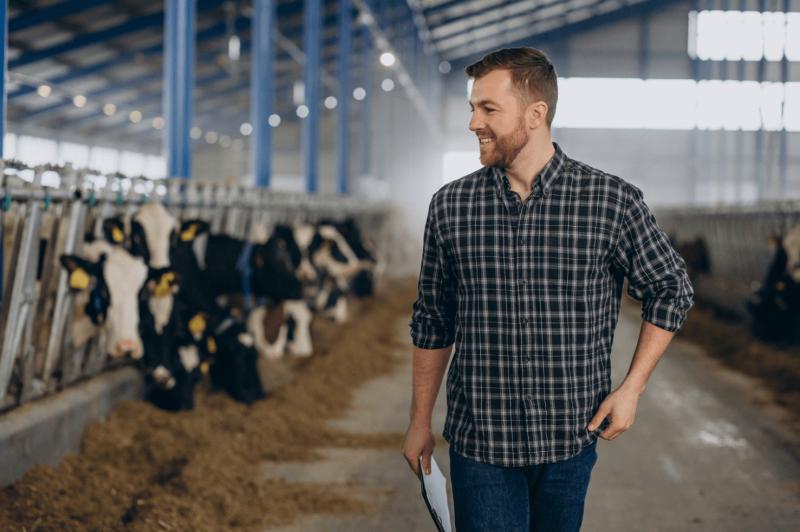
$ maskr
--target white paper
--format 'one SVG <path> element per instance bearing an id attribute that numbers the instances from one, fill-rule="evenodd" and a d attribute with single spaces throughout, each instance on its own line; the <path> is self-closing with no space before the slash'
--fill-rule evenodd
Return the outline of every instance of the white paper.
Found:
<path id="1" fill-rule="evenodd" d="M 424 491 L 431 509 L 438 517 L 444 531 L 448 532 L 452 531 L 450 520 L 450 516 L 447 493 L 446 479 L 439 468 L 433 456 L 431 456 L 431 474 L 425 474 L 422 468 L 422 462 L 420 457 L 420 470 L 422 477 L 422 483 Z"/>

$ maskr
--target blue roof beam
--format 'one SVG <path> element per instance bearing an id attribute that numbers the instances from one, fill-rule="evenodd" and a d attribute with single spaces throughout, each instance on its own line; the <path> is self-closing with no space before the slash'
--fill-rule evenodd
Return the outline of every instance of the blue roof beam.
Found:
<path id="1" fill-rule="evenodd" d="M 9 68 L 17 68 L 50 58 L 54 56 L 74 51 L 89 46 L 103 43 L 121 36 L 148 29 L 161 27 L 164 22 L 164 11 L 159 12 L 131 19 L 115 26 L 98 31 L 77 35 L 73 38 L 61 43 L 45 48 L 24 53 L 13 61 L 9 62 Z M 219 0 L 197 0 L 197 10 L 200 11 L 214 8 L 219 5 Z"/>
<path id="2" fill-rule="evenodd" d="M 24 10 L 21 15 L 14 17 L 9 20 L 9 32 L 17 31 L 26 29 L 40 24 L 51 23 L 59 19 L 102 5 L 113 3 L 113 0 L 67 0 L 47 6 L 29 10 Z"/>

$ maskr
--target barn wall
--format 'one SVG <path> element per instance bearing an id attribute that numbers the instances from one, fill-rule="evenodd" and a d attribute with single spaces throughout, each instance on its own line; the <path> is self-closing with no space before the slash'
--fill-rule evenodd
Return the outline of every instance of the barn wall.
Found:
<path id="1" fill-rule="evenodd" d="M 642 188 L 647 202 L 652 206 L 692 203 L 704 204 L 719 201 L 737 201 L 735 181 L 741 175 L 745 195 L 754 196 L 756 169 L 756 132 L 710 131 L 678 131 L 562 128 L 553 131 L 553 137 L 569 156 L 621 177 Z M 649 49 L 643 64 L 640 52 L 640 34 L 643 22 L 640 18 L 626 20 L 566 38 L 563 42 L 539 45 L 552 59 L 561 77 L 634 77 L 687 79 L 691 77 L 691 61 L 687 54 L 688 14 L 693 2 L 677 2 L 649 15 Z M 779 188 L 778 146 L 781 132 L 764 132 L 765 199 L 800 194 L 800 133 L 787 133 L 788 185 L 786 193 L 782 194 Z M 476 139 L 467 127 L 470 116 L 466 100 L 466 76 L 455 68 L 446 105 L 448 131 L 446 137 L 446 150 L 476 152 L 475 169 L 479 168 Z M 765 81 L 780 81 L 780 64 L 767 63 Z M 745 79 L 757 80 L 757 62 L 748 62 L 745 69 Z M 800 63 L 789 63 L 789 81 L 800 81 Z M 713 63 L 708 78 L 719 79 L 722 66 Z M 737 62 L 728 66 L 728 79 L 734 79 Z M 758 2 L 750 0 L 746 8 L 758 10 Z M 781 8 L 776 4 L 767 9 Z"/>

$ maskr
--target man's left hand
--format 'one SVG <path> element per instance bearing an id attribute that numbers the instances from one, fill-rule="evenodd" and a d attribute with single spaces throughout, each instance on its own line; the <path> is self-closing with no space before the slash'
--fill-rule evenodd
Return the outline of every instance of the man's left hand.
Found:
<path id="1" fill-rule="evenodd" d="M 640 394 L 634 389 L 621 386 L 610 393 L 600 405 L 596 413 L 586 428 L 591 431 L 595 430 L 607 416 L 610 416 L 610 425 L 598 435 L 605 440 L 612 440 L 627 430 L 633 425 L 635 418 L 636 410 Z"/>

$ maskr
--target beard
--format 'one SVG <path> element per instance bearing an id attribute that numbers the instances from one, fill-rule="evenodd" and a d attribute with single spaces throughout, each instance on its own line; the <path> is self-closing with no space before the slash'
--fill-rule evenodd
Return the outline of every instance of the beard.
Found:
<path id="1" fill-rule="evenodd" d="M 511 165 L 528 141 L 528 133 L 524 123 L 524 119 L 520 117 L 516 128 L 510 133 L 504 136 L 496 136 L 489 129 L 482 134 L 491 137 L 495 140 L 487 145 L 480 145 L 480 162 L 487 167 L 496 167 L 502 169 L 506 169 Z"/>

